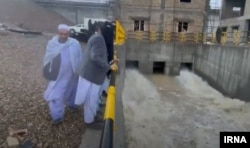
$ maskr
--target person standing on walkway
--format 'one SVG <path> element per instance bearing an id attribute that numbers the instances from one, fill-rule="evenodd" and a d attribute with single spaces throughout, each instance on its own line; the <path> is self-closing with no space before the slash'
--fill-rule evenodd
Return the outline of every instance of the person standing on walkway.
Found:
<path id="1" fill-rule="evenodd" d="M 66 24 L 62 24 L 58 26 L 58 35 L 53 37 L 47 44 L 46 52 L 43 63 L 43 72 L 44 76 L 49 82 L 48 86 L 44 94 L 44 98 L 48 103 L 51 115 L 53 120 L 53 124 L 58 124 L 63 122 L 65 108 L 64 107 L 65 103 L 71 111 L 76 111 L 77 107 L 74 102 L 80 70 L 81 66 L 83 53 L 80 43 L 75 39 L 69 37 L 69 28 Z"/>
<path id="2" fill-rule="evenodd" d="M 97 112 L 97 102 L 99 98 L 99 94 L 100 88 L 103 83 L 108 71 L 111 70 L 117 70 L 118 68 L 116 64 L 109 65 L 107 58 L 107 50 L 104 38 L 102 34 L 103 27 L 104 27 L 102 23 L 98 23 L 98 33 L 94 34 L 89 40 L 87 44 L 87 47 L 84 53 L 83 64 L 79 78 L 75 104 L 84 106 L 84 120 L 87 128 L 101 129 L 102 128 L 102 124 L 100 123 L 104 120 L 100 117 L 96 116 Z"/>
<path id="3" fill-rule="evenodd" d="M 111 64 L 115 61 L 113 61 L 114 57 L 114 31 L 115 27 L 114 26 L 111 22 L 105 21 L 104 24 L 103 31 L 102 29 L 102 34 L 104 38 L 107 49 L 107 54 L 108 52 L 107 59 L 109 64 Z M 101 87 L 99 93 L 100 99 L 98 101 L 98 108 L 99 110 L 99 106 L 104 108 L 105 104 L 103 97 L 107 97 L 108 90 L 109 84 L 109 78 L 111 71 L 108 71 L 107 76 L 105 78 L 104 82 Z"/>

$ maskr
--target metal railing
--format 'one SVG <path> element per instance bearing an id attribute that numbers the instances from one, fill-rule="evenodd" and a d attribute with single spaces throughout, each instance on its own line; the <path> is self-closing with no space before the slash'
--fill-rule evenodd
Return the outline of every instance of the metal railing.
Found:
<path id="1" fill-rule="evenodd" d="M 157 41 L 172 42 L 174 41 L 182 43 L 192 43 L 196 44 L 201 43 L 206 44 L 210 43 L 226 45 L 227 44 L 235 45 L 237 46 L 241 44 L 241 43 L 250 44 L 250 32 L 246 31 L 245 31 L 223 32 L 219 35 L 215 33 L 202 33 L 196 32 L 192 33 L 188 32 L 169 32 L 143 31 L 128 31 L 127 36 L 128 39 L 134 39 L 140 41 L 147 40 L 152 42 Z"/>
<path id="2" fill-rule="evenodd" d="M 116 71 L 112 71 L 110 77 L 110 84 L 109 86 L 108 93 L 105 110 L 104 117 L 104 126 L 101 137 L 100 148 L 113 148 L 113 143 L 114 135 L 113 137 L 114 131 L 115 116 L 116 108 L 116 85 L 115 87 L 116 79 Z M 117 60 L 117 56 L 115 51 L 114 55 L 114 59 L 115 61 Z"/>

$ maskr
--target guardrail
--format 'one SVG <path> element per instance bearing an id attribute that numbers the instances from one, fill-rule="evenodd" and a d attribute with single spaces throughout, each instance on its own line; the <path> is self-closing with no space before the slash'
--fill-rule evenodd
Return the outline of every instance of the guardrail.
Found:
<path id="1" fill-rule="evenodd" d="M 116 79 L 116 71 L 112 71 L 111 74 L 110 79 L 110 83 L 108 91 L 108 93 L 105 110 L 104 117 L 104 126 L 101 137 L 100 148 L 113 148 L 113 142 L 114 136 L 113 138 L 114 130 L 115 117 L 116 109 L 116 85 L 115 87 Z M 114 54 L 114 60 L 118 59 L 117 58 L 116 51 Z"/>
<path id="2" fill-rule="evenodd" d="M 202 33 L 196 32 L 192 33 L 188 32 L 169 32 L 143 31 L 128 31 L 127 34 L 127 38 L 130 39 L 135 39 L 139 41 L 146 40 L 153 42 L 156 41 L 172 42 L 175 41 L 182 43 L 192 43 L 196 44 L 201 43 L 207 44 L 208 43 L 215 43 L 224 45 L 227 44 L 232 44 L 237 46 L 241 43 L 245 43 L 250 44 L 250 32 L 246 31 L 223 32 L 222 31 L 220 35 L 215 33 Z"/>
<path id="3" fill-rule="evenodd" d="M 111 73 L 110 84 L 108 92 L 108 94 L 105 111 L 104 118 L 104 127 L 102 133 L 100 145 L 100 148 L 113 148 L 113 133 L 114 129 L 115 115 L 115 98 L 116 93 L 115 82 L 115 73 L 113 70 Z"/>

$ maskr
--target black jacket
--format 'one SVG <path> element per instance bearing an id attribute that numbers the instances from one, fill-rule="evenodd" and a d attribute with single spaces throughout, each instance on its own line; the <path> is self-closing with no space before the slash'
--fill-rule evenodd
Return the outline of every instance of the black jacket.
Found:
<path id="1" fill-rule="evenodd" d="M 114 30 L 115 28 L 111 22 L 106 22 L 108 21 L 104 22 L 104 27 L 102 29 L 102 33 L 103 37 L 104 37 L 108 52 L 108 60 L 109 64 L 113 59 L 114 55 Z"/>
<path id="2" fill-rule="evenodd" d="M 102 34 L 104 38 L 106 44 L 108 56 L 108 58 L 107 58 L 109 63 L 111 64 L 112 60 L 113 62 L 114 56 L 114 35 L 115 27 L 111 22 L 107 22 L 108 21 L 104 22 L 104 23 L 101 28 Z M 110 70 L 107 74 L 109 76 L 111 72 Z"/>

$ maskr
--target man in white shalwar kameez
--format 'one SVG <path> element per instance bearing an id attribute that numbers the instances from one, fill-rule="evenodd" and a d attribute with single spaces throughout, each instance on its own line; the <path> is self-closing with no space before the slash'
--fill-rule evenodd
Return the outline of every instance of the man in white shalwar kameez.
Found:
<path id="1" fill-rule="evenodd" d="M 80 43 L 76 40 L 70 37 L 69 36 L 69 26 L 62 24 L 58 26 L 58 35 L 54 37 L 49 41 L 46 49 L 46 53 L 44 59 L 44 67 L 48 63 L 55 57 L 59 55 L 61 56 L 60 66 L 57 78 L 55 81 L 50 81 L 44 95 L 45 100 L 48 102 L 51 115 L 53 120 L 53 124 L 58 124 L 62 122 L 64 117 L 64 110 L 65 110 L 64 106 L 66 105 L 73 111 L 78 108 L 74 105 L 75 97 L 80 69 L 82 61 L 82 57 L 83 55 Z"/>
<path id="2" fill-rule="evenodd" d="M 103 121 L 103 119 L 97 116 L 96 117 L 98 104 L 97 102 L 99 98 L 99 94 L 100 88 L 103 83 L 108 71 L 112 69 L 112 70 L 116 70 L 117 68 L 118 67 L 114 64 L 110 65 L 108 62 L 107 57 L 107 51 L 104 39 L 101 33 L 102 28 L 102 24 L 98 28 L 98 33 L 92 35 L 87 44 L 86 51 L 85 49 L 83 60 L 83 65 L 81 69 L 80 77 L 79 78 L 77 92 L 75 102 L 75 104 L 80 105 L 84 104 L 83 105 L 84 109 L 84 120 L 87 128 L 101 129 L 103 124 L 99 124 Z"/>

